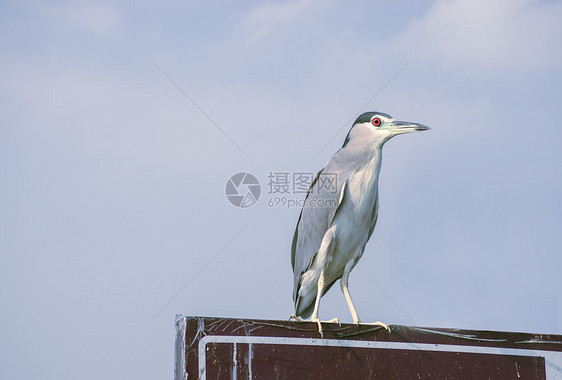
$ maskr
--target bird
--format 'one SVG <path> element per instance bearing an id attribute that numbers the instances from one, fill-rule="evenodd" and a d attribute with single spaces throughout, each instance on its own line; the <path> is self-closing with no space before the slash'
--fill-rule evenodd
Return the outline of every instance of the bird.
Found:
<path id="1" fill-rule="evenodd" d="M 293 296 L 294 306 L 294 313 L 290 318 L 300 321 L 316 322 L 321 336 L 323 336 L 322 323 L 339 323 L 339 318 L 320 322 L 319 315 L 320 298 L 340 279 L 340 287 L 349 308 L 354 324 L 362 324 L 349 292 L 348 283 L 350 273 L 364 253 L 365 247 L 373 232 L 377 221 L 379 204 L 378 184 L 382 161 L 382 149 L 385 143 L 395 136 L 412 132 L 430 130 L 428 126 L 418 123 L 398 121 L 386 113 L 378 112 L 365 112 L 358 116 L 349 131 L 342 146 L 318 173 L 310 185 L 296 225 L 291 248 L 291 261 L 294 278 Z M 381 326 L 391 332 L 386 324 L 379 321 L 369 324 Z"/>

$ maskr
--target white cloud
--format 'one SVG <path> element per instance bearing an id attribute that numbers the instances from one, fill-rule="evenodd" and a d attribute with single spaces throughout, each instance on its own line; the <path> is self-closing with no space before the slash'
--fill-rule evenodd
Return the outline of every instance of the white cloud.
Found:
<path id="1" fill-rule="evenodd" d="M 398 50 L 415 51 L 422 59 L 448 67 L 457 67 L 481 70 L 516 70 L 539 69 L 560 64 L 562 58 L 559 47 L 559 37 L 562 33 L 562 25 L 559 21 L 562 17 L 562 3 L 541 3 L 535 0 L 509 0 L 493 1 L 455 0 L 437 2 L 425 16 L 411 23 L 407 29 L 392 41 L 391 46 Z"/>
<path id="2" fill-rule="evenodd" d="M 334 2 L 320 2 L 316 0 L 289 0 L 277 3 L 269 1 L 259 5 L 246 13 L 240 23 L 239 28 L 240 32 L 245 36 L 245 41 L 249 44 L 256 44 L 261 42 L 269 37 L 276 31 L 285 29 L 291 26 L 309 12 L 314 10 L 321 6 L 329 5 Z"/>
<path id="3" fill-rule="evenodd" d="M 118 28 L 121 22 L 121 14 L 113 5 L 94 2 L 80 1 L 65 4 L 61 6 L 53 6 L 43 10 L 46 14 L 74 28 L 80 29 L 87 32 L 98 35 L 105 35 L 114 33 Z"/>

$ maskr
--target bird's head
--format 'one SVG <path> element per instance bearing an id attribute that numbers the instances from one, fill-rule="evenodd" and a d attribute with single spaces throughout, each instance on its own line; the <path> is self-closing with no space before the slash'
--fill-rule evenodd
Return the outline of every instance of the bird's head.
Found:
<path id="1" fill-rule="evenodd" d="M 350 142 L 355 142 L 363 144 L 383 144 L 391 138 L 397 135 L 407 133 L 419 131 L 429 130 L 430 128 L 424 125 L 417 123 L 401 121 L 397 121 L 389 115 L 381 112 L 367 112 L 362 114 L 357 118 L 349 132 L 344 143 L 344 147 Z"/>

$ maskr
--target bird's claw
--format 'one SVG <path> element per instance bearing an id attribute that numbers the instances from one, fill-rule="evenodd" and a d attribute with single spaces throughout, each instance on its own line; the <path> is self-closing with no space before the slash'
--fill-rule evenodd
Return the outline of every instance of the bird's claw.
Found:
<path id="1" fill-rule="evenodd" d="M 378 321 L 376 322 L 364 323 L 359 320 L 354 324 L 359 325 L 371 325 L 380 326 L 387 330 L 390 334 L 391 330 L 390 327 L 386 324 L 382 322 Z"/>
<path id="2" fill-rule="evenodd" d="M 337 318 L 330 319 L 332 320 L 322 321 L 324 323 L 337 323 L 339 327 L 341 327 L 341 323 L 339 319 L 339 318 L 335 317 Z"/>
<path id="3" fill-rule="evenodd" d="M 304 320 L 303 319 L 299 317 L 294 314 L 293 314 L 289 317 L 289 321 L 293 320 L 297 322 L 304 322 Z"/>
<path id="4" fill-rule="evenodd" d="M 311 318 L 310 322 L 316 322 L 318 326 L 318 330 L 320 334 L 320 335 L 323 339 L 323 331 L 320 319 L 318 318 Z"/>
<path id="5" fill-rule="evenodd" d="M 341 323 L 339 319 L 337 317 L 330 320 L 322 321 L 318 318 L 312 318 L 311 317 L 310 322 L 316 322 L 318 326 L 319 332 L 322 338 L 323 336 L 323 331 L 321 323 L 337 323 L 341 328 Z"/>

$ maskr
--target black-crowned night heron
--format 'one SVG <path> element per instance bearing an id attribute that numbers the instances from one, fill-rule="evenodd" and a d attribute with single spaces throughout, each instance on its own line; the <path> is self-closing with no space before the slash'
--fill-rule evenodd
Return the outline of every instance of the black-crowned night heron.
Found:
<path id="1" fill-rule="evenodd" d="M 336 152 L 318 174 L 309 189 L 296 228 L 292 244 L 291 259 L 294 275 L 294 286 L 293 295 L 295 310 L 293 317 L 297 320 L 310 317 L 310 321 L 317 322 L 322 335 L 322 327 L 318 316 L 320 299 L 332 286 L 336 280 L 341 279 L 340 284 L 355 324 L 361 323 L 348 289 L 349 274 L 363 254 L 366 245 L 374 230 L 378 213 L 378 180 L 381 167 L 383 145 L 391 138 L 397 135 L 411 132 L 428 130 L 429 127 L 415 123 L 396 121 L 388 114 L 377 112 L 366 112 L 358 117 L 349 132 L 341 149 Z M 326 185 L 326 181 L 322 181 L 322 176 L 334 176 L 336 181 L 335 187 Z M 381 322 L 374 323 L 388 329 L 387 325 Z M 337 318 L 326 322 L 339 322 Z"/>

